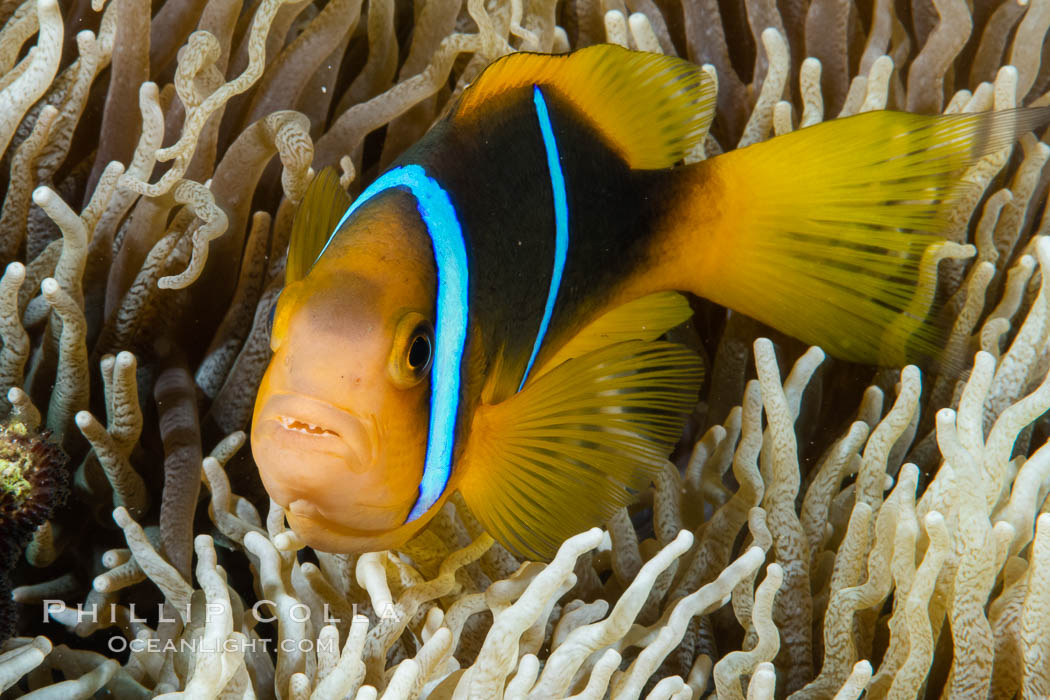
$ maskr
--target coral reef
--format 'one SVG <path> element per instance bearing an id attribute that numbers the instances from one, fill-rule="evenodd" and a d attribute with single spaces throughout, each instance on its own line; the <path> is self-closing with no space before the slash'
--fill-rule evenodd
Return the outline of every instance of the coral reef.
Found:
<path id="1" fill-rule="evenodd" d="M 55 508 L 64 504 L 68 491 L 67 458 L 57 446 L 48 440 L 48 431 L 40 432 L 37 417 L 14 416 L 0 426 L 0 568 L 0 636 L 8 638 L 13 631 L 14 615 L 7 572 L 12 568 L 28 543 L 33 540 L 34 550 L 27 555 L 32 559 L 39 559 L 50 545 L 51 534 L 48 520 Z"/>
<path id="2" fill-rule="evenodd" d="M 598 529 L 567 539 L 551 563 L 519 562 L 486 535 L 461 502 L 453 501 L 404 551 L 342 556 L 308 551 L 265 499 L 243 446 L 256 386 L 268 359 L 267 326 L 295 208 L 315 170 L 336 164 L 352 193 L 414 141 L 487 63 L 513 50 L 564 51 L 602 41 L 683 56 L 703 65 L 719 84 L 717 117 L 695 160 L 821 121 L 884 107 L 951 113 L 1050 103 L 1049 2 L 790 3 L 650 0 L 532 0 L 306 1 L 142 0 L 0 0 L 0 196 L 0 384 L 11 424 L 45 428 L 72 459 L 69 504 L 49 499 L 20 560 L 7 568 L 19 613 L 15 634 L 0 647 L 2 697 L 87 698 L 104 689 L 116 697 L 445 698 L 694 698 L 713 691 L 720 697 L 1032 697 L 1050 694 L 1050 592 L 1043 583 L 1050 571 L 1050 422 L 1050 221 L 1045 214 L 1050 148 L 1034 133 L 971 167 L 949 214 L 951 243 L 937 250 L 951 333 L 940 375 L 839 363 L 734 313 L 703 305 L 679 338 L 710 356 L 711 378 L 680 451 L 638 503 Z"/>

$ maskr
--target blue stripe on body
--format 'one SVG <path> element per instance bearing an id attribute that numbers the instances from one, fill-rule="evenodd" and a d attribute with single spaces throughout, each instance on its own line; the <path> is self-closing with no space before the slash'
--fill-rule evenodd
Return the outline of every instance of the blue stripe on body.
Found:
<path id="1" fill-rule="evenodd" d="M 386 172 L 365 189 L 343 215 L 318 258 L 322 255 L 344 223 L 359 207 L 379 193 L 398 187 L 405 187 L 416 198 L 418 211 L 431 238 L 437 269 L 438 286 L 435 331 L 435 355 L 431 373 L 429 432 L 423 473 L 419 487 L 419 496 L 405 521 L 414 521 L 432 507 L 445 491 L 450 477 L 455 426 L 460 394 L 461 364 L 466 341 L 468 317 L 468 264 L 464 237 L 455 209 L 447 192 L 418 165 L 407 165 Z"/>
<path id="2" fill-rule="evenodd" d="M 553 194 L 555 214 L 555 244 L 554 265 L 543 317 L 537 333 L 532 351 L 519 387 L 519 391 L 524 386 L 543 341 L 551 319 L 558 294 L 567 256 L 568 242 L 568 209 L 565 182 L 555 138 L 546 102 L 538 86 L 534 86 L 534 103 L 546 152 L 549 173 Z"/>

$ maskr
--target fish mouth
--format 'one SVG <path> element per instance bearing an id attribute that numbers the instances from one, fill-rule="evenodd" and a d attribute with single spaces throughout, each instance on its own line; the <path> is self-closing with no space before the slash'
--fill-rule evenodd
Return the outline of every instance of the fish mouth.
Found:
<path id="1" fill-rule="evenodd" d="M 325 401 L 308 396 L 284 392 L 270 395 L 258 408 L 252 428 L 252 451 L 263 485 L 273 501 L 284 509 L 290 525 L 309 544 L 325 551 L 363 551 L 377 541 L 386 541 L 386 530 L 400 528 L 418 494 L 413 487 L 412 493 L 390 493 L 387 487 L 386 454 L 382 449 L 378 420 L 373 416 L 361 416 Z"/>
<path id="2" fill-rule="evenodd" d="M 330 435 L 339 438 L 339 433 L 330 429 L 307 422 L 302 421 L 292 417 L 280 415 L 277 419 L 285 429 L 295 431 L 309 435 L 321 436 Z"/>
<path id="3" fill-rule="evenodd" d="M 325 401 L 297 394 L 278 394 L 268 399 L 257 418 L 259 436 L 296 452 L 312 452 L 343 460 L 347 469 L 355 473 L 363 473 L 371 469 L 377 461 L 378 437 L 378 425 L 375 417 L 363 417 Z"/>

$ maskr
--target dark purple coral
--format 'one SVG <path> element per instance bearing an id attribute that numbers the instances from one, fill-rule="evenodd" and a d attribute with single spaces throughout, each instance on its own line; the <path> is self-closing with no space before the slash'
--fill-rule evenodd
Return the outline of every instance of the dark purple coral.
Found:
<path id="1" fill-rule="evenodd" d="M 0 642 L 10 635 L 13 616 L 8 575 L 36 528 L 48 519 L 55 508 L 63 504 L 67 496 L 69 476 L 66 466 L 67 457 L 60 447 L 49 441 L 50 431 L 33 432 L 17 421 L 6 421 L 0 425 Z"/>

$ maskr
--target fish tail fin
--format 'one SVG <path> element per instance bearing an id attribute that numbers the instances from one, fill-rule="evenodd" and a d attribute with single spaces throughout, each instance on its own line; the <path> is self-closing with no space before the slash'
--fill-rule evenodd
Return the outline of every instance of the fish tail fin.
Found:
<path id="1" fill-rule="evenodd" d="M 1011 145 L 1018 135 L 1050 122 L 1050 107 L 930 117 L 890 111 L 872 112 L 803 129 L 682 169 L 686 192 L 671 215 L 672 226 L 684 235 L 687 254 L 678 266 L 684 287 L 848 360 L 893 366 L 913 363 L 936 369 L 946 332 L 943 321 L 938 321 L 937 264 L 946 257 L 971 257 L 974 249 L 944 240 L 949 227 L 946 211 L 966 186 L 960 178 L 966 168 L 983 156 Z"/>

